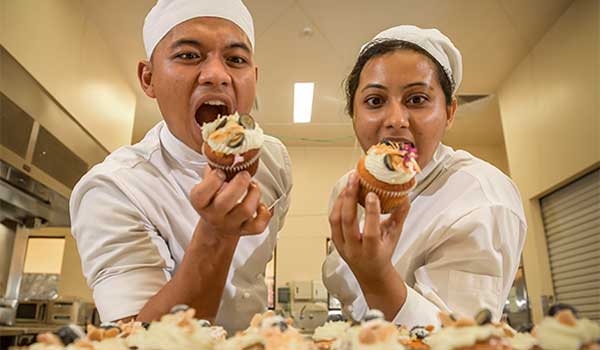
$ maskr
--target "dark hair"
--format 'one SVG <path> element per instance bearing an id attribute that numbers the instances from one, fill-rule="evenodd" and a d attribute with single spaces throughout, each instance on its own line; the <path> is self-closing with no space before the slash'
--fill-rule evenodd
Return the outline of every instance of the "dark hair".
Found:
<path id="1" fill-rule="evenodd" d="M 399 50 L 410 50 L 424 55 L 430 59 L 436 67 L 438 80 L 443 91 L 445 98 L 446 105 L 449 106 L 452 100 L 452 83 L 449 76 L 439 62 L 427 51 L 414 43 L 402 40 L 392 39 L 378 39 L 368 44 L 361 52 L 352 70 L 344 82 L 344 88 L 346 96 L 346 111 L 352 118 L 354 113 L 353 103 L 355 94 L 358 87 L 360 75 L 366 63 L 375 57 L 381 56 Z"/>

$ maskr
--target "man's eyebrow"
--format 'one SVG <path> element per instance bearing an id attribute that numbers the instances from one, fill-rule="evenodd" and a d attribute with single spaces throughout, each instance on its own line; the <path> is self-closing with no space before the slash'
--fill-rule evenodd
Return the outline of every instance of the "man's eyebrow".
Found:
<path id="1" fill-rule="evenodd" d="M 201 42 L 198 41 L 194 39 L 183 38 L 183 39 L 176 40 L 175 42 L 170 45 L 171 49 L 176 48 L 180 46 L 188 45 L 198 47 L 198 48 L 202 46 Z"/>
<path id="2" fill-rule="evenodd" d="M 251 50 L 248 45 L 242 42 L 234 42 L 226 46 L 226 49 L 233 49 L 238 48 L 243 50 L 247 52 L 247 53 L 251 53 Z"/>

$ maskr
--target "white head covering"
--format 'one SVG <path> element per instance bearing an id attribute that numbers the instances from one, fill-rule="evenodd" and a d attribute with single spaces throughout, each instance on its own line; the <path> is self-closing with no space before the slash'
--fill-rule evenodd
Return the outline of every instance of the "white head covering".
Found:
<path id="1" fill-rule="evenodd" d="M 436 29 L 424 29 L 411 25 L 402 25 L 383 30 L 372 39 L 361 47 L 361 52 L 373 42 L 383 39 L 393 39 L 406 41 L 417 45 L 425 50 L 434 57 L 444 70 L 451 82 L 452 86 L 452 93 L 455 94 L 462 80 L 462 57 L 459 51 L 454 45 L 449 38 Z"/>
<path id="2" fill-rule="evenodd" d="M 150 11 L 145 19 L 143 29 L 143 38 L 148 60 L 151 56 L 154 49 L 159 42 L 172 28 L 181 23 L 190 19 L 198 17 L 216 17 L 226 19 L 234 23 L 244 31 L 250 41 L 253 51 L 255 46 L 254 37 L 254 29 L 252 16 L 241 0 L 158 0 L 156 4 Z"/>

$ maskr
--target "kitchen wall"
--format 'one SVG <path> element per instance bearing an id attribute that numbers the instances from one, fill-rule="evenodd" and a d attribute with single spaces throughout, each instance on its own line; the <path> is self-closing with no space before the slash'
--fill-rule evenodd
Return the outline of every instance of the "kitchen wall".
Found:
<path id="1" fill-rule="evenodd" d="M 81 2 L 74 0 L 49 0 L 45 1 L 27 0 L 0 0 L 0 43 L 47 91 L 86 129 L 102 144 L 111 151 L 123 145 L 130 143 L 136 102 L 134 93 L 122 76 L 106 43 L 96 28 L 85 15 Z"/>
<path id="2" fill-rule="evenodd" d="M 529 225 L 528 235 L 523 256 L 526 282 L 533 310 L 534 321 L 539 321 L 542 316 L 540 296 L 553 294 L 545 237 L 541 220 L 538 200 L 540 196 L 572 180 L 600 163 L 600 3 L 596 0 L 576 0 L 503 83 L 498 93 L 508 160 L 512 177 L 520 189 Z"/>
<path id="3" fill-rule="evenodd" d="M 510 174 L 505 146 L 503 143 L 499 145 L 449 145 L 456 149 L 461 149 L 466 151 L 481 159 L 482 159 L 490 163 L 496 167 L 504 173 L 510 176 Z"/>

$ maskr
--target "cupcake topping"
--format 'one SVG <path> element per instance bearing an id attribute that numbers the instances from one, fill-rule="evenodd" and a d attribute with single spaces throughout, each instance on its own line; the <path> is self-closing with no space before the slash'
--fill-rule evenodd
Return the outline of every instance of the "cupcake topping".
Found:
<path id="1" fill-rule="evenodd" d="M 227 116 L 220 116 L 214 121 L 202 125 L 202 137 L 214 151 L 226 154 L 240 154 L 252 149 L 256 149 L 261 147 L 264 139 L 263 131 L 249 114 L 244 114 L 240 115 L 236 112 L 235 114 Z"/>
<path id="2" fill-rule="evenodd" d="M 415 326 L 410 330 L 409 334 L 411 338 L 421 339 L 421 340 L 425 338 L 429 335 L 429 332 L 425 327 L 421 326 Z"/>
<path id="3" fill-rule="evenodd" d="M 399 144 L 388 141 L 385 141 L 370 147 L 365 158 L 365 167 L 375 178 L 383 182 L 391 184 L 401 184 L 410 180 L 420 169 L 416 161 L 416 149 L 407 143 L 403 144 Z"/>
<path id="4" fill-rule="evenodd" d="M 481 309 L 483 310 L 479 311 L 475 317 L 475 320 L 478 325 L 484 325 L 492 322 L 492 314 L 490 310 L 488 309 Z"/>

